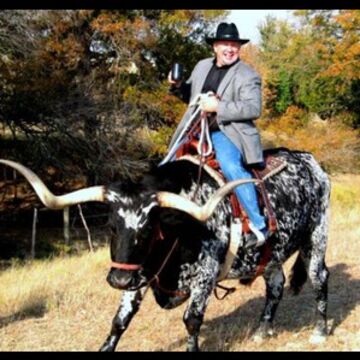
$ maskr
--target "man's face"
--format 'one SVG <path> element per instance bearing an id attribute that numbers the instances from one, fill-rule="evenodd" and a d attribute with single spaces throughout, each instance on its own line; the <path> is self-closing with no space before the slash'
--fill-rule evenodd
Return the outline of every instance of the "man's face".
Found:
<path id="1" fill-rule="evenodd" d="M 219 66 L 230 65 L 236 61 L 239 57 L 239 52 L 241 45 L 241 44 L 235 41 L 232 41 L 222 40 L 220 41 L 215 41 L 213 45 L 213 47 L 217 61 L 217 65 Z"/>

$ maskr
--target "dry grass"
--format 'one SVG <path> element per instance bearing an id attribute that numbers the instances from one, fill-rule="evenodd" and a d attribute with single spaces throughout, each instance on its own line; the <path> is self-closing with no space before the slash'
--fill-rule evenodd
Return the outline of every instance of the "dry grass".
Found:
<path id="1" fill-rule="evenodd" d="M 329 292 L 329 315 L 331 327 L 331 335 L 325 343 L 318 345 L 311 345 L 308 340 L 312 332 L 315 304 L 311 287 L 308 282 L 298 297 L 291 297 L 286 290 L 275 320 L 277 335 L 259 345 L 252 340 L 251 336 L 262 310 L 264 298 L 264 284 L 260 278 L 250 287 L 240 286 L 234 280 L 226 283 L 238 286 L 238 291 L 221 302 L 212 297 L 206 315 L 200 338 L 201 349 L 205 351 L 310 351 L 360 350 L 360 268 L 359 264 L 360 244 L 360 176 L 346 176 L 333 177 L 331 226 L 327 260 L 331 273 Z M 113 315 L 117 309 L 120 293 L 108 286 L 105 280 L 108 268 L 109 249 L 102 249 L 93 254 L 33 262 L 21 267 L 16 265 L 0 274 L 0 351 L 28 350 L 67 351 L 81 350 L 96 351 L 107 336 Z M 186 304 L 172 311 L 158 308 L 150 292 L 145 299 L 140 310 L 120 342 L 118 349 L 124 351 L 183 351 L 186 345 L 186 330 L 181 320 Z M 287 275 L 294 260 L 294 256 L 284 266 Z"/>

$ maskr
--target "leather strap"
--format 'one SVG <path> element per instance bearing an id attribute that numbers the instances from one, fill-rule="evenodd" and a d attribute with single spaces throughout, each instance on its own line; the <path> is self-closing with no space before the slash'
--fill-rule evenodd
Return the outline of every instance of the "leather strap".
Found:
<path id="1" fill-rule="evenodd" d="M 122 270 L 136 271 L 141 269 L 142 267 L 141 265 L 135 264 L 119 263 L 115 262 L 111 262 L 111 267 L 114 268 Z"/>
<path id="2" fill-rule="evenodd" d="M 276 232 L 277 228 L 277 220 L 269 201 L 267 192 L 264 183 L 264 181 L 260 181 L 258 184 L 264 204 L 267 210 L 269 227 L 270 232 L 272 233 Z M 259 174 L 257 170 L 253 169 L 252 171 L 256 178 L 261 180 L 261 176 Z"/>

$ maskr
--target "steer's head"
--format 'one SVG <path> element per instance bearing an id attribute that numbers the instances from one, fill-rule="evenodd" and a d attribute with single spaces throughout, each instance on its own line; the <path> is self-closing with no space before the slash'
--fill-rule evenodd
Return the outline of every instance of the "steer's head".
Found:
<path id="1" fill-rule="evenodd" d="M 140 195 L 138 197 L 132 196 L 120 196 L 117 192 L 109 190 L 108 199 L 113 203 L 112 222 L 113 235 L 111 241 L 111 268 L 107 277 L 108 283 L 113 287 L 119 289 L 135 290 L 147 284 L 147 280 L 145 274 L 144 264 L 156 238 L 156 212 L 155 210 L 158 206 L 158 202 L 155 194 L 146 196 Z"/>
<path id="2" fill-rule="evenodd" d="M 178 210 L 201 222 L 205 223 L 212 215 L 219 202 L 237 186 L 254 180 L 249 180 L 237 180 L 227 184 L 217 190 L 202 208 L 192 201 L 182 196 L 171 192 L 161 191 L 151 193 L 141 192 L 127 196 L 121 191 L 108 189 L 106 197 L 109 201 L 113 203 L 113 216 L 112 223 L 114 234 L 111 244 L 111 269 L 108 275 L 107 280 L 111 286 L 118 289 L 135 290 L 140 288 L 148 283 L 148 277 L 155 274 L 149 274 L 144 266 L 155 243 L 160 236 L 159 229 L 160 222 L 158 209 L 167 208 Z M 175 225 L 174 220 L 171 224 Z"/>

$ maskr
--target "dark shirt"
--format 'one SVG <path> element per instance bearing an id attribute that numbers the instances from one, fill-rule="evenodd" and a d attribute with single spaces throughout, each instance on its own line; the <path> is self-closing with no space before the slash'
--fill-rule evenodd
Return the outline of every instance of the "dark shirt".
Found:
<path id="1" fill-rule="evenodd" d="M 206 78 L 201 92 L 203 93 L 207 93 L 208 91 L 212 91 L 216 93 L 220 83 L 226 74 L 229 69 L 236 64 L 239 60 L 239 59 L 232 64 L 230 65 L 225 65 L 221 67 L 217 67 L 216 62 L 214 58 L 214 62 L 213 65 L 208 74 Z"/>
<path id="2" fill-rule="evenodd" d="M 207 76 L 204 83 L 201 93 L 206 93 L 210 91 L 214 92 L 216 94 L 219 86 L 224 77 L 230 68 L 236 64 L 239 60 L 239 59 L 233 63 L 229 65 L 225 65 L 219 68 L 216 64 L 216 59 L 214 59 L 214 63 Z M 216 113 L 212 113 L 208 116 L 210 128 L 210 131 L 218 131 L 219 127 L 216 118 Z"/>

